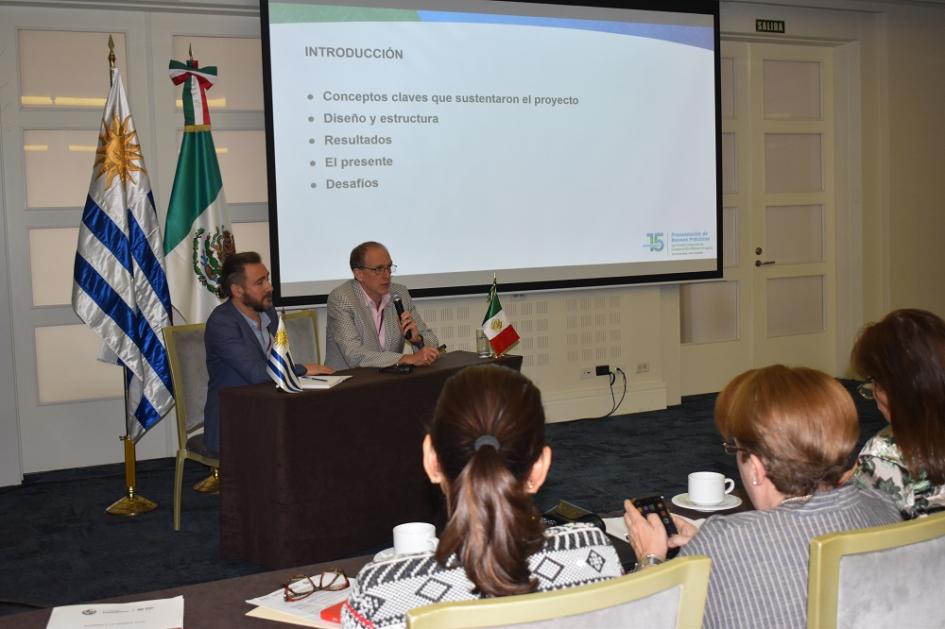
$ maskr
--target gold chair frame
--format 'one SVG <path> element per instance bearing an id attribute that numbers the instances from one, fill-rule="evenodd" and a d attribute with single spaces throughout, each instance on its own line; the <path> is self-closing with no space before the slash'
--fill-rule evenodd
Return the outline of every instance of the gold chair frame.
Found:
<path id="1" fill-rule="evenodd" d="M 293 352 L 293 359 L 297 362 L 306 363 L 313 362 L 321 364 L 321 352 L 320 352 L 316 309 L 311 308 L 286 312 L 282 315 L 287 328 L 287 332 L 289 335 L 290 348 Z M 306 360 L 302 357 L 294 350 L 293 339 L 293 335 L 289 328 L 295 328 L 290 324 L 303 319 L 310 319 L 312 328 L 312 337 L 314 344 L 314 349 L 315 353 L 314 360 Z"/>
<path id="2" fill-rule="evenodd" d="M 673 559 L 663 564 L 602 582 L 559 590 L 481 600 L 439 603 L 416 608 L 407 612 L 407 628 L 412 629 L 463 629 L 477 627 L 491 627 L 549 620 L 588 613 L 629 603 L 682 585 L 676 619 L 676 628 L 701 628 L 707 594 L 711 562 L 706 556 L 693 556 Z"/>
<path id="3" fill-rule="evenodd" d="M 171 377 L 176 399 L 175 409 L 177 420 L 178 450 L 176 455 L 173 510 L 173 524 L 175 532 L 180 530 L 183 473 L 185 461 L 189 459 L 216 469 L 220 467 L 219 457 L 213 457 L 188 449 L 188 439 L 202 429 L 203 421 L 187 429 L 187 404 L 181 402 L 179 397 L 185 389 L 184 384 L 184 373 L 178 348 L 178 335 L 196 332 L 204 333 L 205 323 L 169 326 L 164 329 L 165 343 L 168 355 Z"/>
<path id="4" fill-rule="evenodd" d="M 836 629 L 838 622 L 838 606 L 840 583 L 840 567 L 842 556 L 881 551 L 923 542 L 945 536 L 945 513 L 938 513 L 930 516 L 908 521 L 856 530 L 832 533 L 811 540 L 810 549 L 808 589 L 808 629 Z"/>

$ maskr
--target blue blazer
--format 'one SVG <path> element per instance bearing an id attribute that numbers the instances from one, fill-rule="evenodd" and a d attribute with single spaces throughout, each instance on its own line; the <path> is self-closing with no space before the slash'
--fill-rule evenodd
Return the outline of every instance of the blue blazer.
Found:
<path id="1" fill-rule="evenodd" d="M 214 453 L 219 453 L 219 391 L 224 388 L 272 381 L 266 370 L 267 357 L 250 325 L 232 302 L 228 300 L 214 309 L 207 321 L 204 338 L 209 382 L 204 414 L 204 438 L 207 448 Z M 278 315 L 274 307 L 266 312 L 270 318 L 269 331 L 274 337 L 278 327 Z M 297 375 L 303 375 L 306 371 L 304 365 L 295 364 L 294 369 Z"/>

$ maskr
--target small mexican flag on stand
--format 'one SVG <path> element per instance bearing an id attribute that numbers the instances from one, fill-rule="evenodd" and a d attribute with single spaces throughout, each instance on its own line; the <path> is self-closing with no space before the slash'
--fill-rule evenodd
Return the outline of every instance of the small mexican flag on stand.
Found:
<path id="1" fill-rule="evenodd" d="M 495 274 L 493 284 L 490 290 L 488 302 L 488 308 L 482 326 L 483 330 L 491 345 L 496 356 L 500 356 L 508 349 L 519 341 L 519 336 L 504 313 L 497 294 L 497 284 Z"/>

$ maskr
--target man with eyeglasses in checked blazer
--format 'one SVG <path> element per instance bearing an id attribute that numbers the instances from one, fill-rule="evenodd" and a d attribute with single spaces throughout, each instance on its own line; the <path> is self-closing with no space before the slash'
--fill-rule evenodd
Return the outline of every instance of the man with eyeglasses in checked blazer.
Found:
<path id="1" fill-rule="evenodd" d="M 349 262 L 354 278 L 337 287 L 329 294 L 327 305 L 326 365 L 336 370 L 360 367 L 388 367 L 394 365 L 429 366 L 439 357 L 439 340 L 434 333 L 423 321 L 413 303 L 406 287 L 392 282 L 392 274 L 397 270 L 386 247 L 378 242 L 368 241 L 357 246 L 352 250 Z M 399 317 L 394 302 L 398 296 L 402 303 L 403 311 Z M 405 352 L 407 345 L 411 346 L 413 353 Z"/>

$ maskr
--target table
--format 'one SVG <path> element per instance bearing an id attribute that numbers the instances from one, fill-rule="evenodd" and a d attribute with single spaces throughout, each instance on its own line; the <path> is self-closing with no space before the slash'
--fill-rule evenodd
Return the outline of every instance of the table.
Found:
<path id="1" fill-rule="evenodd" d="M 286 625 L 244 616 L 254 607 L 244 601 L 275 591 L 292 576 L 300 574 L 315 575 L 332 568 L 341 568 L 350 576 L 356 576 L 359 569 L 371 559 L 368 555 L 342 560 L 291 568 L 216 581 L 95 601 L 97 603 L 116 603 L 169 598 L 184 595 L 184 626 L 188 628 L 246 628 L 260 629 L 273 628 Z M 45 609 L 0 617 L 0 629 L 44 629 L 52 610 Z"/>
<path id="2" fill-rule="evenodd" d="M 496 363 L 520 370 L 522 356 L 480 359 L 473 352 L 448 352 L 430 367 L 419 368 L 410 374 L 387 374 L 367 367 L 342 372 L 354 377 L 328 390 L 286 394 L 267 384 L 223 389 L 221 395 L 221 551 L 224 558 L 248 560 L 271 568 L 308 564 L 358 554 L 374 546 L 390 545 L 392 527 L 406 521 L 433 521 L 442 499 L 438 488 L 430 483 L 421 466 L 421 442 L 442 386 L 450 376 L 470 365 Z"/>
<path id="3" fill-rule="evenodd" d="M 350 576 L 356 576 L 361 567 L 373 558 L 370 554 L 346 559 L 330 561 L 216 581 L 100 600 L 96 603 L 115 603 L 169 598 L 180 595 L 184 595 L 184 627 L 239 629 L 243 628 L 260 629 L 279 626 L 275 623 L 245 616 L 253 607 L 244 601 L 274 591 L 291 576 L 302 574 L 314 575 L 330 569 L 341 568 Z M 52 610 L 45 609 L 0 617 L 0 629 L 44 629 Z M 703 517 L 707 514 L 677 508 L 671 504 L 671 512 Z M 740 507 L 724 512 L 729 513 L 750 509 L 747 499 Z M 745 497 L 743 490 L 735 489 Z M 620 511 L 609 515 L 620 515 Z"/>

